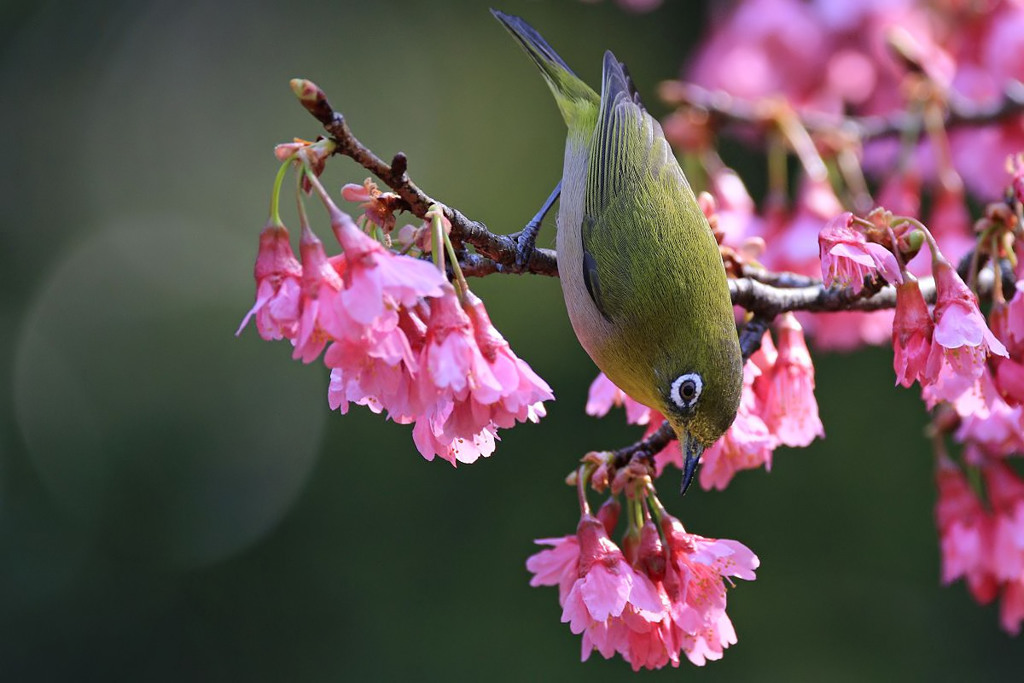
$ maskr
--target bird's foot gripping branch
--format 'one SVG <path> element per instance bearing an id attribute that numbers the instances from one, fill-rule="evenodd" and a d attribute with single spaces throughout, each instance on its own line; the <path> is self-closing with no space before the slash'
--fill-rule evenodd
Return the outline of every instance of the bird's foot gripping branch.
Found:
<path id="1" fill-rule="evenodd" d="M 1020 264 L 1024 191 L 1024 137 L 1013 138 L 1002 124 L 1024 121 L 1019 74 L 1006 74 L 992 102 L 971 103 L 953 89 L 951 75 L 934 67 L 939 56 L 976 75 L 978 50 L 951 56 L 941 49 L 941 34 L 912 40 L 898 30 L 883 36 L 891 52 L 836 61 L 836 70 L 872 68 L 879 81 L 874 95 L 836 90 L 844 79 L 784 85 L 806 60 L 767 60 L 762 68 L 778 70 L 783 96 L 744 89 L 712 65 L 728 62 L 739 9 L 723 17 L 693 64 L 692 83 L 666 83 L 662 97 L 679 108 L 664 121 L 665 135 L 681 152 L 690 183 L 685 187 L 660 125 L 646 113 L 618 60 L 606 54 L 602 97 L 581 82 L 533 29 L 517 18 L 495 13 L 543 69 L 571 132 L 589 142 L 577 151 L 593 170 L 582 193 L 560 199 L 558 253 L 533 246 L 535 224 L 504 236 L 431 197 L 414 183 L 402 153 L 387 163 L 360 142 L 320 89 L 306 79 L 291 82 L 298 99 L 325 128 L 326 137 L 277 146 L 281 166 L 256 259 L 257 298 L 248 316 L 264 339 L 288 339 L 295 359 L 308 363 L 322 357 L 331 374 L 328 403 L 343 414 L 356 403 L 411 427 L 414 445 L 425 458 L 466 464 L 493 453 L 498 430 L 541 418 L 553 393 L 497 332 L 465 278 L 504 273 L 560 276 L 577 334 L 602 371 L 591 385 L 585 411 L 599 417 L 621 405 L 628 422 L 646 430 L 634 444 L 586 454 L 568 479 L 578 495 L 580 516 L 575 534 L 539 540 L 546 547 L 527 560 L 532 585 L 557 586 L 563 621 L 583 639 L 583 654 L 620 655 L 636 669 L 718 659 L 737 638 L 725 609 L 731 577 L 753 580 L 758 558 L 740 542 L 695 536 L 665 509 L 655 484 L 664 472 L 700 458 L 696 479 L 703 490 L 722 489 L 743 469 L 770 468 L 777 447 L 803 447 L 825 434 L 816 403 L 814 369 L 804 332 L 818 348 L 848 350 L 867 344 L 892 344 L 896 384 L 918 385 L 931 415 L 944 581 L 963 577 L 981 603 L 1000 598 L 1003 627 L 1016 634 L 1024 618 L 1024 485 L 1013 466 L 1024 451 L 1024 268 Z M 641 295 L 623 296 L 615 273 L 680 273 L 677 284 L 659 280 L 658 287 L 715 291 L 726 322 L 649 310 Z M 643 205 L 676 206 L 681 213 L 658 215 L 658 229 L 677 221 L 684 259 L 676 263 L 642 226 L 624 224 L 611 208 L 618 193 L 658 199 Z M 716 148 L 719 135 L 733 133 L 765 150 L 768 190 L 760 208 Z M 378 179 L 341 188 L 357 217 L 342 210 L 319 179 L 326 163 L 337 154 L 349 156 Z M 674 336 L 678 325 L 728 331 L 724 355 L 687 356 L 695 336 Z M 294 171 L 299 235 L 297 258 L 277 205 L 289 171 Z M 324 247 L 306 210 L 309 197 L 323 206 L 336 247 Z M 874 39 L 820 18 L 819 30 L 847 46 Z M 629 330 L 653 327 L 681 348 L 644 346 Z M 650 372 L 620 351 L 639 344 L 646 357 L 664 356 L 671 362 Z M 969 176 L 970 205 L 960 176 L 988 153 L 985 177 Z M 963 18 L 951 7 L 926 9 L 949 23 Z M 629 126 L 644 133 L 624 142 L 608 136 Z M 796 159 L 800 186 L 790 193 L 789 159 Z M 623 177 L 649 179 L 651 187 L 621 187 Z M 588 491 L 608 497 L 595 514 Z M 831 115 L 836 97 L 852 115 Z M 978 11 L 973 22 L 1006 20 Z M 817 64 L 833 58 L 824 40 Z M 629 247 L 609 248 L 624 233 Z M 402 213 L 417 220 L 399 227 Z M 922 222 L 921 195 L 930 209 Z"/>

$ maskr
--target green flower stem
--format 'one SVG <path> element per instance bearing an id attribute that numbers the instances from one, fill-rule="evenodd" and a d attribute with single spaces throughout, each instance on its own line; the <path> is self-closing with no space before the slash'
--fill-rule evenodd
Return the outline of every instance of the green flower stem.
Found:
<path id="1" fill-rule="evenodd" d="M 591 475 L 595 468 L 592 464 L 585 463 L 581 464 L 576 474 L 576 482 L 577 492 L 581 515 L 591 515 L 591 510 L 586 495 L 586 489 L 590 479 Z"/>
<path id="2" fill-rule="evenodd" d="M 270 215 L 271 219 L 275 225 L 283 225 L 279 212 L 280 194 L 282 188 L 284 177 L 291 163 L 290 159 L 282 163 L 276 175 L 273 187 L 270 210 Z"/>
<path id="3" fill-rule="evenodd" d="M 444 233 L 442 216 L 439 210 L 435 211 L 436 203 L 427 211 L 431 221 L 431 245 L 432 257 L 435 264 L 443 273 L 445 269 L 445 259 L 443 243 L 444 239 Z"/>
<path id="4" fill-rule="evenodd" d="M 453 245 L 448 234 L 442 230 L 445 247 L 451 262 L 456 282 L 458 286 L 460 300 L 465 298 L 469 291 L 468 284 L 460 267 L 458 258 Z"/>
<path id="5" fill-rule="evenodd" d="M 309 225 L 308 217 L 302 195 L 302 185 L 303 173 L 296 174 L 296 187 L 295 194 L 298 213 L 300 221 L 300 225 L 304 227 Z"/>
<path id="6" fill-rule="evenodd" d="M 653 513 L 655 518 L 659 525 L 667 513 L 663 505 L 652 488 L 649 492 L 647 498 L 649 507 Z"/>
<path id="7" fill-rule="evenodd" d="M 309 180 L 311 185 L 316 191 L 324 203 L 329 206 L 334 204 L 329 194 L 322 184 L 319 180 L 308 161 L 303 158 L 303 168 L 305 175 Z"/>

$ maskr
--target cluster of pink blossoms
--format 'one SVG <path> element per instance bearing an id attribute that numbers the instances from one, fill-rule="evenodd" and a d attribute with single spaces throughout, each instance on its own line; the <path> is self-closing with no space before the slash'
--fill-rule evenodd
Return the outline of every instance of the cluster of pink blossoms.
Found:
<path id="1" fill-rule="evenodd" d="M 619 503 L 611 497 L 596 517 L 584 512 L 574 535 L 537 540 L 538 544 L 552 546 L 528 558 L 527 567 L 533 574 L 531 586 L 558 586 L 563 622 L 568 623 L 573 633 L 582 635 L 582 660 L 596 650 L 607 659 L 618 653 L 636 670 L 680 665 L 680 652 L 696 665 L 721 658 L 725 648 L 736 642 L 736 635 L 726 611 L 726 582 L 731 576 L 753 581 L 759 560 L 744 544 L 730 540 L 710 539 L 687 533 L 679 520 L 659 509 L 660 524 L 649 517 L 639 526 L 632 524 L 621 549 L 610 538 L 618 521 Z"/>
<path id="2" fill-rule="evenodd" d="M 1012 298 L 1007 303 L 1003 291 L 1002 274 L 991 273 L 993 304 L 987 321 L 979 306 L 978 299 L 938 248 L 937 243 L 928 235 L 935 303 L 929 310 L 918 281 L 896 260 L 908 254 L 913 259 L 915 236 L 926 237 L 927 229 L 904 222 L 889 231 L 887 239 L 871 221 L 856 221 L 847 213 L 828 224 L 819 235 L 824 282 L 856 286 L 877 276 L 896 286 L 896 305 L 892 336 L 896 382 L 907 387 L 918 381 L 925 403 L 964 446 L 964 469 L 980 469 L 986 494 L 984 504 L 968 486 L 961 467 L 941 451 L 937 455 L 939 494 L 936 516 L 941 537 L 944 581 L 965 576 L 973 595 L 983 603 L 1002 595 L 1002 626 L 1017 634 L 1024 616 L 1024 515 L 1024 483 L 1005 462 L 1024 453 L 1024 279 L 1018 279 Z M 982 222 L 982 231 L 1004 246 L 998 221 Z M 1015 175 L 1009 192 L 1018 213 L 1022 208 Z M 992 255 L 999 260 L 1016 258 L 1011 251 L 998 250 Z M 873 239 L 890 243 L 895 251 L 886 251 Z M 1006 205 L 998 205 L 988 213 L 998 216 Z"/>
<path id="3" fill-rule="evenodd" d="M 987 499 L 983 502 L 955 463 L 944 457 L 939 460 L 937 471 L 939 501 L 936 508 L 936 517 L 941 537 L 942 565 L 942 580 L 947 583 L 963 577 L 971 593 L 979 603 L 986 604 L 1001 596 L 1000 615 L 1003 628 L 1014 635 L 1019 634 L 1024 617 L 1024 482 L 1004 462 L 983 457 L 981 466 Z"/>
<path id="4" fill-rule="evenodd" d="M 962 542 L 966 519 L 999 519 L 1009 513 L 994 489 L 1018 478 L 1008 463 L 1024 454 L 1024 273 L 1020 230 L 1024 201 L 1024 112 L 1003 96 L 1024 82 L 1024 4 L 1010 0 L 974 3 L 909 1 L 861 3 L 843 0 L 744 0 L 716 8 L 710 31 L 685 71 L 685 81 L 730 96 L 713 100 L 730 106 L 741 137 L 766 135 L 769 159 L 768 194 L 759 207 L 716 149 L 717 124 L 731 116 L 711 117 L 693 104 L 696 90 L 683 83 L 665 86 L 665 97 L 683 104 L 663 125 L 672 142 L 706 170 L 706 186 L 718 206 L 711 217 L 729 266 L 731 257 L 739 276 L 746 266 L 813 277 L 864 298 L 887 284 L 896 289 L 896 306 L 890 310 L 797 314 L 817 348 L 847 350 L 866 344 L 892 343 L 897 384 L 909 387 L 917 381 L 938 433 L 951 435 L 963 448 L 959 458 L 938 453 L 940 482 L 958 476 L 979 482 L 973 506 L 948 504 L 951 486 L 942 486 L 938 505 L 946 579 L 966 576 L 975 596 L 984 601 L 1003 596 L 1003 627 L 1016 633 L 1021 625 L 1020 584 L 1024 574 L 1012 553 L 992 551 L 991 534 L 975 535 L 980 544 Z M 761 364 L 749 363 L 741 413 L 728 438 L 748 422 Z M 780 160 L 792 153 L 803 171 L 793 192 Z M 976 221 L 971 217 L 966 192 L 989 203 Z M 974 125 L 958 125 L 957 120 L 984 111 L 999 113 Z M 753 452 L 765 434 L 759 426 L 744 432 Z M 984 277 L 991 306 L 983 309 L 976 294 Z M 708 457 L 701 481 L 712 481 L 713 460 Z M 884 128 L 901 120 L 914 120 L 918 126 Z M 925 244 L 932 258 L 915 258 Z"/>
<path id="5" fill-rule="evenodd" d="M 736 419 L 720 440 L 703 453 L 698 481 L 705 490 L 724 489 L 737 471 L 763 466 L 770 470 L 774 449 L 779 446 L 804 447 L 825 434 L 814 394 L 814 370 L 800 324 L 792 313 L 781 316 L 776 326 L 778 347 L 773 343 L 771 333 L 765 332 L 760 348 L 745 365 L 742 399 Z M 615 406 L 625 406 L 627 423 L 647 426 L 646 437 L 661 426 L 664 416 L 630 398 L 601 373 L 590 386 L 586 410 L 589 415 L 603 417 Z M 682 468 L 682 458 L 678 442 L 674 441 L 654 456 L 658 474 L 670 463 Z"/>
<path id="6" fill-rule="evenodd" d="M 301 212 L 300 258 L 295 257 L 286 227 L 273 218 L 262 232 L 254 271 L 257 287 L 256 302 L 243 320 L 238 333 L 253 318 L 260 336 L 266 340 L 287 339 L 293 344 L 293 357 L 309 364 L 321 355 L 331 371 L 328 399 L 330 406 L 344 414 L 353 402 L 403 424 L 413 424 L 413 441 L 426 460 L 438 456 L 452 463 L 470 463 L 493 452 L 497 430 L 527 420 L 535 422 L 546 413 L 542 402 L 554 398 L 549 387 L 511 348 L 489 319 L 482 301 L 466 288 L 458 293 L 435 264 L 390 250 L 370 235 L 331 201 L 315 176 L 327 154 L 324 143 L 296 143 L 277 150 L 285 161 L 297 154 L 314 162 L 303 180 L 319 191 L 341 253 L 330 257 Z M 366 200 L 369 229 L 395 225 L 385 197 L 357 195 L 348 186 L 345 193 Z"/>

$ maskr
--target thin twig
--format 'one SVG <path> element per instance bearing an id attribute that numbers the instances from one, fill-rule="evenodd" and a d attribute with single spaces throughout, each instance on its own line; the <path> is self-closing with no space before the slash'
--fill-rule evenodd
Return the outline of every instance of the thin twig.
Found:
<path id="1" fill-rule="evenodd" d="M 516 243 L 510 236 L 491 233 L 483 223 L 470 219 L 456 209 L 437 201 L 425 193 L 412 181 L 407 172 L 408 159 L 401 152 L 388 164 L 354 136 L 341 113 L 333 109 L 322 90 L 310 82 L 298 80 L 292 84 L 303 106 L 321 123 L 337 147 L 335 152 L 348 156 L 375 175 L 400 197 L 410 212 L 423 220 L 430 205 L 437 203 L 442 206 L 446 218 L 452 223 L 451 237 L 458 243 L 469 243 L 478 253 L 494 262 L 499 267 L 493 272 L 518 273 L 527 272 L 546 275 L 557 275 L 557 265 L 554 250 L 536 248 L 528 263 L 521 268 L 516 266 Z"/>

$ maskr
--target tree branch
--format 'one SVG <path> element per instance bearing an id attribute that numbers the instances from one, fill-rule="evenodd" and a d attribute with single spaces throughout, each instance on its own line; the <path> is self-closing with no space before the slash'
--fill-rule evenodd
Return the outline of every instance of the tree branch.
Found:
<path id="1" fill-rule="evenodd" d="M 792 273 L 779 273 L 744 265 L 742 278 L 728 280 L 733 303 L 770 320 L 782 312 L 800 310 L 819 312 L 847 310 L 876 310 L 895 306 L 895 290 L 890 287 L 874 293 L 869 289 L 855 296 L 850 289 L 824 288 L 820 280 Z M 398 152 L 389 165 L 354 136 L 341 113 L 333 109 L 322 90 L 310 82 L 298 80 L 292 83 L 303 106 L 320 122 L 337 146 L 336 152 L 348 156 L 375 175 L 399 196 L 408 210 L 422 219 L 431 205 L 438 202 L 425 193 L 412 181 L 407 172 L 408 161 L 404 154 Z M 483 223 L 470 219 L 456 209 L 442 204 L 445 215 L 452 223 L 452 236 L 458 245 L 468 244 L 474 247 L 476 254 L 460 249 L 460 265 L 467 276 L 484 276 L 496 273 L 531 273 L 557 277 L 557 257 L 552 249 L 535 249 L 528 263 L 523 268 L 516 265 L 516 242 L 510 236 L 491 233 Z M 720 112 L 732 112 L 738 116 L 749 103 L 732 106 L 723 93 L 711 93 L 696 86 L 683 86 L 699 94 Z M 754 117 L 749 112 L 742 116 Z"/>
<path id="2" fill-rule="evenodd" d="M 470 219 L 456 209 L 442 204 L 425 194 L 407 174 L 408 159 L 398 152 L 389 165 L 353 135 L 341 113 L 334 110 L 321 90 L 309 81 L 294 81 L 293 86 L 303 105 L 323 126 L 337 147 L 336 153 L 347 155 L 376 176 L 397 194 L 410 212 L 423 220 L 431 204 L 440 204 L 452 225 L 452 236 L 457 245 L 460 266 L 466 276 L 484 276 L 496 273 L 531 273 L 558 277 L 557 260 L 554 250 L 535 249 L 528 263 L 521 267 L 516 265 L 516 242 L 511 236 L 491 233 L 483 223 Z M 756 266 L 743 265 L 741 277 L 727 280 L 732 302 L 753 314 L 738 332 L 744 363 L 759 349 L 764 333 L 777 315 L 791 311 L 826 312 L 851 311 L 871 311 L 896 307 L 896 289 L 879 281 L 869 282 L 856 294 L 851 288 L 826 287 L 816 278 L 785 272 L 772 272 Z M 723 119 L 753 125 L 764 125 L 768 120 L 756 104 L 736 100 L 724 93 L 708 91 L 694 85 L 673 83 L 669 98 L 679 103 L 701 108 Z M 861 139 L 897 134 L 912 123 L 906 116 L 886 119 L 845 117 L 838 119 L 811 114 L 804 122 L 809 130 L 841 128 L 854 131 Z M 1015 82 L 998 106 L 971 109 L 968 102 L 950 106 L 949 125 L 981 125 L 1014 113 L 1024 112 L 1024 85 Z M 639 456 L 653 466 L 653 457 L 675 439 L 675 433 L 665 420 L 655 431 L 639 441 L 614 452 L 614 467 L 621 468 Z M 935 287 L 931 277 L 919 281 L 926 301 L 934 301 Z M 473 246 L 477 253 L 466 251 L 465 244 Z"/>
<path id="3" fill-rule="evenodd" d="M 423 220 L 430 205 L 437 203 L 442 206 L 445 215 L 452 225 L 451 237 L 458 243 L 471 244 L 481 256 L 491 261 L 493 266 L 477 260 L 478 269 L 490 272 L 518 273 L 527 272 L 552 276 L 557 275 L 557 265 L 554 250 L 536 248 L 527 264 L 520 268 L 516 264 L 516 243 L 510 236 L 491 233 L 483 223 L 470 219 L 459 211 L 432 198 L 420 189 L 407 174 L 408 161 L 404 154 L 398 152 L 389 165 L 353 135 L 342 114 L 333 109 L 322 90 L 310 82 L 297 79 L 292 85 L 302 104 L 322 125 L 337 146 L 336 152 L 348 156 L 375 175 L 401 198 L 410 212 Z"/>
<path id="4" fill-rule="evenodd" d="M 890 285 L 875 290 L 865 287 L 860 293 L 854 293 L 852 288 L 825 287 L 820 281 L 815 285 L 787 288 L 776 287 L 750 278 L 741 278 L 728 280 L 732 302 L 751 312 L 770 319 L 782 313 L 792 311 L 825 312 L 852 311 L 871 311 L 896 307 L 896 289 Z M 921 279 L 919 284 L 927 301 L 934 301 L 934 281 L 929 277 Z"/>
<path id="5" fill-rule="evenodd" d="M 691 83 L 667 80 L 660 88 L 661 97 L 669 104 L 689 107 L 705 112 L 713 119 L 723 123 L 731 123 L 754 127 L 763 127 L 771 121 L 773 107 L 770 101 L 752 101 L 736 98 L 723 91 L 713 91 Z M 895 136 L 921 129 L 920 116 L 902 112 L 887 116 L 838 116 L 812 111 L 800 111 L 799 115 L 804 126 L 811 133 L 842 131 L 861 141 Z M 952 94 L 949 99 L 945 123 L 947 128 L 963 126 L 983 126 L 1024 112 L 1024 84 L 1015 80 L 1007 84 L 998 100 L 990 104 L 983 104 Z"/>

